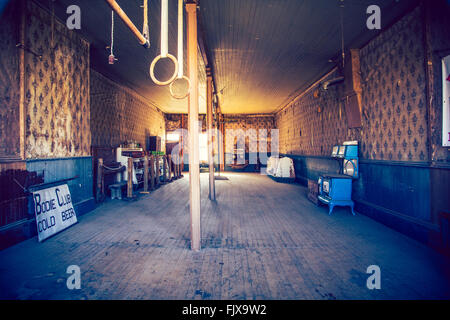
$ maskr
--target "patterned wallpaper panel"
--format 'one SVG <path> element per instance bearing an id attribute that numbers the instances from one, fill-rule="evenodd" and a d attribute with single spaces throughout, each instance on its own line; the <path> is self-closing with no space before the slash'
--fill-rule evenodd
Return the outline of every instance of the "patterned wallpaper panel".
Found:
<path id="1" fill-rule="evenodd" d="M 181 128 L 182 126 L 182 114 L 165 114 L 165 122 L 166 132 L 174 131 Z M 187 123 L 183 123 L 183 128 L 186 128 Z"/>
<path id="2" fill-rule="evenodd" d="M 165 122 L 164 115 L 160 110 L 146 102 L 145 99 L 133 91 L 110 80 L 94 70 L 91 70 L 90 84 L 91 106 L 91 120 L 92 146 L 103 146 L 116 147 L 125 142 L 132 140 L 139 142 L 142 146 L 146 145 L 146 137 L 156 135 L 162 137 L 162 147 L 164 151 L 165 146 L 164 142 L 165 136 Z"/>
<path id="3" fill-rule="evenodd" d="M 297 101 L 288 107 L 276 114 L 276 125 L 279 130 L 279 136 L 280 152 L 290 154 L 304 155 L 327 156 L 331 154 L 332 146 L 341 143 L 346 140 L 360 140 L 360 128 L 347 129 L 347 121 L 345 107 L 341 98 L 343 95 L 343 85 L 335 85 L 329 87 L 327 91 L 321 90 L 318 97 L 314 96 L 315 88 L 309 91 Z M 336 71 L 329 76 L 329 80 L 340 76 Z"/>
<path id="4" fill-rule="evenodd" d="M 420 8 L 415 9 L 360 50 L 361 73 L 363 94 L 362 95 L 362 128 L 348 129 L 346 114 L 342 101 L 343 93 L 343 85 L 336 85 L 320 93 L 320 97 L 314 97 L 314 90 L 310 91 L 290 106 L 276 114 L 276 123 L 280 131 L 280 152 L 304 155 L 329 156 L 333 146 L 347 140 L 359 140 L 361 147 L 360 155 L 366 160 L 427 161 L 427 121 L 426 117 L 423 37 Z M 336 73 L 329 76 L 330 79 L 336 77 Z"/>
<path id="5" fill-rule="evenodd" d="M 274 117 L 265 115 L 251 115 L 225 114 L 224 117 L 224 126 L 225 132 L 229 129 L 243 129 L 244 132 L 250 129 L 254 129 L 254 131 L 248 131 L 249 135 L 246 139 L 243 134 L 239 136 L 240 141 L 246 141 L 246 152 L 257 152 L 257 143 L 252 147 L 248 142 L 251 141 L 255 141 L 256 143 L 267 141 L 267 146 L 268 152 L 270 152 L 270 140 L 271 142 L 270 129 L 275 129 Z M 181 114 L 165 114 L 166 124 L 166 131 L 173 131 L 181 127 Z M 232 153 L 234 149 L 234 142 L 228 141 L 225 137 L 225 153 Z M 199 114 L 199 121 L 201 121 L 202 127 L 202 131 L 205 132 L 207 127 L 206 114 Z M 267 129 L 268 133 L 267 137 L 259 136 L 259 129 Z M 188 119 L 187 114 L 183 114 L 183 128 L 187 129 L 187 123 Z M 188 149 L 185 142 L 184 154 L 188 154 Z M 218 152 L 216 144 L 214 147 L 216 153 Z"/>
<path id="6" fill-rule="evenodd" d="M 427 124 L 425 74 L 423 36 L 423 26 L 419 7 L 402 19 L 371 42 L 361 50 L 361 73 L 363 81 L 363 107 L 368 118 L 362 136 L 362 154 L 365 159 L 410 161 L 428 161 L 427 144 Z"/>
<path id="7" fill-rule="evenodd" d="M 10 3 L 6 8 L 0 18 L 0 114 L 0 157 L 20 156 L 20 140 L 19 103 L 20 97 L 19 90 L 19 75 L 20 51 L 16 46 L 20 39 L 19 32 L 19 24 L 17 19 L 20 15 L 19 9 L 16 3 Z"/>
<path id="8" fill-rule="evenodd" d="M 225 153 L 234 153 L 235 143 L 245 144 L 245 152 L 258 152 L 258 143 L 267 143 L 267 152 L 271 152 L 271 129 L 275 129 L 274 118 L 273 116 L 257 115 L 234 115 L 224 114 L 225 146 Z M 234 139 L 227 139 L 227 131 L 230 130 L 237 130 L 242 129 L 246 134 L 240 134 Z M 264 129 L 267 130 L 267 136 L 258 134 L 260 129 Z"/>
<path id="9" fill-rule="evenodd" d="M 90 154 L 89 89 L 89 44 L 56 20 L 52 23 L 52 16 L 41 9 L 31 1 L 27 1 L 26 24 L 26 38 L 25 45 L 27 49 L 42 56 L 42 59 L 27 51 L 25 55 L 25 90 L 26 124 L 26 158 L 42 158 L 84 156 Z"/>

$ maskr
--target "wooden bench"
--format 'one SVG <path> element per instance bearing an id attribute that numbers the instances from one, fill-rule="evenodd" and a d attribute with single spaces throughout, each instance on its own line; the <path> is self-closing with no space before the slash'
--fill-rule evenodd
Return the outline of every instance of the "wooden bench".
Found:
<path id="1" fill-rule="evenodd" d="M 127 185 L 127 183 L 126 181 L 122 181 L 114 184 L 109 185 L 108 188 L 110 189 L 111 193 L 111 199 L 116 199 L 116 198 L 120 200 L 122 199 L 122 188 Z"/>

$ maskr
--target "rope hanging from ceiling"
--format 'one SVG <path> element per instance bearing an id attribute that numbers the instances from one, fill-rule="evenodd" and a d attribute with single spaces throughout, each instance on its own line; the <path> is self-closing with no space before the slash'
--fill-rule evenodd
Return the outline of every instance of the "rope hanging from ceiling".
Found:
<path id="1" fill-rule="evenodd" d="M 110 54 L 108 60 L 109 64 L 115 64 L 113 63 L 117 60 L 115 57 L 113 52 L 114 40 L 114 11 L 111 11 L 111 39 L 110 50 Z"/>
<path id="2" fill-rule="evenodd" d="M 343 17 L 344 11 L 344 0 L 341 0 L 340 3 L 340 18 L 341 36 L 341 42 L 342 60 L 342 67 L 344 70 L 345 66 L 345 52 L 344 33 L 344 15 Z"/>
<path id="3" fill-rule="evenodd" d="M 143 13 L 144 17 L 143 18 L 143 29 L 142 33 L 145 38 L 148 42 L 150 45 L 149 33 L 148 14 L 148 0 L 144 0 L 143 5 Z"/>
<path id="4" fill-rule="evenodd" d="M 54 31 L 55 27 L 54 26 L 55 17 L 54 4 L 54 0 L 51 0 L 51 48 L 54 49 Z"/>
<path id="5" fill-rule="evenodd" d="M 183 67 L 184 67 L 183 52 L 183 9 L 184 8 L 183 4 L 183 0 L 178 0 L 178 37 L 177 50 L 178 70 L 178 74 L 176 79 L 170 83 L 169 89 L 172 96 L 176 99 L 182 99 L 186 98 L 189 94 L 191 85 L 190 81 L 188 77 L 184 76 L 184 72 Z M 184 95 L 177 95 L 174 93 L 173 84 L 178 80 L 186 80 L 188 87 Z"/>
<path id="6" fill-rule="evenodd" d="M 150 71 L 149 69 L 150 76 L 154 83 L 158 85 L 167 85 L 174 81 L 178 74 L 178 69 L 179 67 L 177 59 L 172 55 L 168 53 L 168 0 L 162 0 L 161 3 L 161 50 L 160 55 L 154 58 L 150 66 Z M 173 62 L 174 66 L 174 73 L 169 79 L 165 81 L 161 81 L 156 78 L 154 73 L 154 69 L 156 64 L 159 60 L 165 58 L 169 58 Z"/>

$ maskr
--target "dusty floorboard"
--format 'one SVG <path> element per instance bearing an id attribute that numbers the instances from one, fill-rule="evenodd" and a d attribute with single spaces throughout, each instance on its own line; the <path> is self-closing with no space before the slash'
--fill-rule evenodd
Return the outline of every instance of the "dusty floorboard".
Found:
<path id="1" fill-rule="evenodd" d="M 189 237 L 188 177 L 163 186 L 149 195 L 142 196 L 135 202 L 114 200 L 79 218 L 78 224 L 40 244 L 34 238 L 0 252 L 0 298 L 17 299 L 410 299 L 449 298 L 449 261 L 429 248 L 362 215 L 352 216 L 347 208 L 337 208 L 330 217 L 325 207 L 317 207 L 307 200 L 305 187 L 276 183 L 267 177 L 255 174 L 225 173 L 229 180 L 216 181 L 217 202 L 209 202 L 207 194 L 207 174 L 201 174 L 202 190 L 202 250 L 197 253 L 190 251 Z M 66 267 L 74 264 L 81 267 L 82 281 L 80 290 L 68 290 L 66 286 Z M 381 267 L 381 290 L 368 290 L 366 268 L 374 264 Z"/>

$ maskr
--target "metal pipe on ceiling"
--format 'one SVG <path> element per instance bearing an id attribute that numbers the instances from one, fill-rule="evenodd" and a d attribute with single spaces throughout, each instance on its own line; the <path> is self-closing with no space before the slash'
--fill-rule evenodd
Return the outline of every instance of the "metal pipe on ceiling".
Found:
<path id="1" fill-rule="evenodd" d="M 105 0 L 112 9 L 122 20 L 125 24 L 127 26 L 137 39 L 141 45 L 142 45 L 146 48 L 150 48 L 150 44 L 149 42 L 136 27 L 119 5 L 115 0 Z"/>

